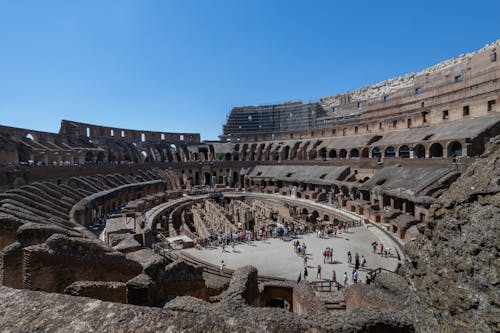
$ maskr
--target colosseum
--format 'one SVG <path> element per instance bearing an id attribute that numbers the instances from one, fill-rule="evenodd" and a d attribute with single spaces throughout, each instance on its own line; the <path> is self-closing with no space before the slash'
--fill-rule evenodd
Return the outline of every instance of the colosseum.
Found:
<path id="1" fill-rule="evenodd" d="M 1 326 L 8 331 L 37 331 L 300 332 L 500 332 L 500 89 L 499 40 L 477 51 L 448 60 L 424 70 L 309 103 L 289 102 L 273 105 L 233 107 L 218 141 L 202 141 L 199 133 L 171 133 L 126 129 L 62 120 L 58 134 L 0 125 L 0 310 Z"/>

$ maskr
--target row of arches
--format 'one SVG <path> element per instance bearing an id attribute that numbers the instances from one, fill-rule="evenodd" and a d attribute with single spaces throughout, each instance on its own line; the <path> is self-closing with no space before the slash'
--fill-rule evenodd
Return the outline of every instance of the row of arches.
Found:
<path id="1" fill-rule="evenodd" d="M 318 150 L 312 147 L 306 154 L 307 145 L 304 145 L 299 151 L 297 142 L 293 147 L 288 146 L 279 146 L 273 151 L 271 151 L 272 143 L 265 147 L 265 144 L 256 145 L 256 144 L 251 145 L 249 153 L 245 148 L 240 153 L 239 151 L 229 152 L 224 155 L 224 160 L 229 161 L 236 161 L 240 160 L 245 161 L 272 160 L 276 161 L 283 160 L 316 160 L 339 159 L 376 158 L 388 158 L 392 157 L 407 158 L 448 158 L 461 157 L 463 153 L 462 143 L 456 141 L 452 141 L 445 148 L 441 143 L 435 142 L 426 148 L 424 144 L 417 144 L 413 146 L 408 145 L 379 147 L 370 148 L 366 147 L 361 150 L 357 148 L 347 149 L 329 149 L 325 147 Z"/>

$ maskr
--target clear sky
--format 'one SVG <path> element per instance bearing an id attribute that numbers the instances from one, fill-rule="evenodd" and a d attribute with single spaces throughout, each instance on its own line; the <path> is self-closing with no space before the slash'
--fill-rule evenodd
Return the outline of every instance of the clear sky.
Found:
<path id="1" fill-rule="evenodd" d="M 233 106 L 275 103 L 292 100 L 312 101 L 336 93 L 341 93 L 427 67 L 446 59 L 478 49 L 500 37 L 500 0 L 456 1 L 390 1 L 238 0 L 179 0 L 49 1 L 0 0 L 0 124 L 4 125 L 57 132 L 62 119 L 134 129 L 187 132 L 200 132 L 203 139 L 217 139 L 227 115 Z"/>

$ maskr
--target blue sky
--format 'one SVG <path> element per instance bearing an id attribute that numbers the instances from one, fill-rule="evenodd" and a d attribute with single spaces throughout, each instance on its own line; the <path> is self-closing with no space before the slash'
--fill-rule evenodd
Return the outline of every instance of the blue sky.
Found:
<path id="1" fill-rule="evenodd" d="M 478 49 L 500 37 L 500 1 L 399 1 L 229 0 L 134 1 L 120 0 L 44 1 L 0 0 L 0 124 L 4 125 L 57 132 L 62 119 L 135 129 L 181 132 L 200 132 L 203 139 L 216 139 L 232 106 L 276 103 L 292 100 L 312 101 L 336 93 L 341 93 L 427 67 L 446 59 Z"/>

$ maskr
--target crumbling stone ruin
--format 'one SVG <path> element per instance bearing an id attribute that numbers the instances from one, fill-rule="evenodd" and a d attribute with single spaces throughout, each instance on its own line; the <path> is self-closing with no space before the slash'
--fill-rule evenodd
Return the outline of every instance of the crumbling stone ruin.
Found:
<path id="1" fill-rule="evenodd" d="M 499 46 L 499 40 L 483 48 L 416 73 L 310 103 L 293 102 L 276 105 L 238 107 L 231 110 L 220 141 L 203 142 L 197 133 L 166 133 L 114 128 L 63 120 L 58 134 L 0 126 L 0 328 L 12 331 L 56 330 L 77 331 L 117 331 L 122 330 L 212 332 L 308 332 L 491 332 L 500 330 L 499 275 L 500 158 L 499 65 L 496 54 Z M 262 275 L 249 265 L 235 270 L 217 267 L 171 248 L 199 245 L 203 240 L 224 233 L 248 235 L 287 223 L 312 227 L 326 223 L 335 225 L 341 222 L 355 225 L 366 222 L 378 226 L 401 247 L 402 261 L 397 273 L 376 269 L 370 272 L 375 282 L 341 289 L 330 283 L 328 293 L 312 283 Z"/>

